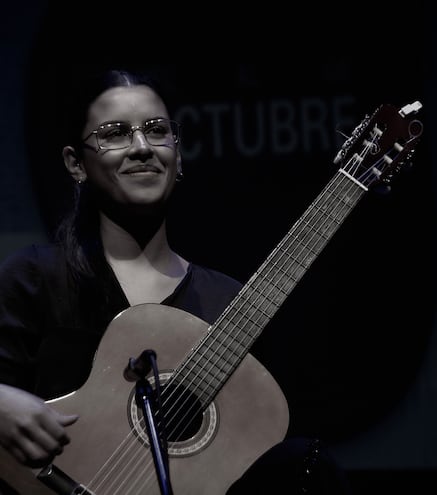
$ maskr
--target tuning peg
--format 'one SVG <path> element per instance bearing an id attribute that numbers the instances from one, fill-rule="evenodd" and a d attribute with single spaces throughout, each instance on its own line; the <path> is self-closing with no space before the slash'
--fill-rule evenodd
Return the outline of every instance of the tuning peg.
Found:
<path id="1" fill-rule="evenodd" d="M 403 118 L 411 113 L 415 114 L 416 113 L 422 108 L 422 105 L 418 100 L 414 102 L 406 105 L 399 110 L 399 113 Z"/>

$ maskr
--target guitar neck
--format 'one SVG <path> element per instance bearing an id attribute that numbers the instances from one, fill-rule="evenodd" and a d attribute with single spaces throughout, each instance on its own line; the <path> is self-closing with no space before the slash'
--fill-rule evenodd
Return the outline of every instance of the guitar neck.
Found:
<path id="1" fill-rule="evenodd" d="M 174 373 L 172 380 L 195 393 L 203 406 L 208 405 L 240 363 L 264 328 L 361 198 L 375 184 L 382 183 L 386 186 L 406 163 L 410 163 L 412 155 L 423 131 L 423 125 L 415 116 L 422 106 L 418 100 L 399 109 L 392 105 L 381 105 L 371 115 L 367 115 L 345 142 L 333 161 L 340 164 L 340 168 L 318 196 L 245 285 L 236 297 Z"/>
<path id="2" fill-rule="evenodd" d="M 174 379 L 188 388 L 196 391 L 197 395 L 205 406 L 209 404 L 221 387 L 232 374 L 262 331 L 340 226 L 365 193 L 367 189 L 340 169 L 327 185 L 262 264 L 211 328 L 174 375 Z"/>
<path id="3" fill-rule="evenodd" d="M 251 278 L 231 306 L 230 310 L 240 315 L 240 321 L 237 326 L 245 333 L 252 344 L 309 268 L 362 197 L 366 190 L 359 184 L 339 171 L 332 179 L 285 236 Z M 241 315 L 246 315 L 245 319 L 241 320 Z"/>

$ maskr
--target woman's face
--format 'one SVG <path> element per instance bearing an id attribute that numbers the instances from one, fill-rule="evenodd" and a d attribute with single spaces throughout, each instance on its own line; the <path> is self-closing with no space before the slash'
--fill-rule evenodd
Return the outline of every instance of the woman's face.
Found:
<path id="1" fill-rule="evenodd" d="M 86 178 L 98 191 L 103 198 L 113 204 L 139 207 L 149 205 L 158 205 L 166 202 L 174 186 L 179 156 L 178 145 L 171 140 L 159 146 L 149 144 L 141 130 L 134 130 L 131 145 L 123 149 L 100 149 L 97 143 L 96 134 L 89 134 L 103 124 L 114 123 L 124 123 L 130 126 L 143 126 L 148 120 L 169 117 L 164 103 L 152 89 L 144 85 L 112 88 L 99 95 L 89 108 L 87 122 L 81 137 L 86 138 L 81 166 Z"/>

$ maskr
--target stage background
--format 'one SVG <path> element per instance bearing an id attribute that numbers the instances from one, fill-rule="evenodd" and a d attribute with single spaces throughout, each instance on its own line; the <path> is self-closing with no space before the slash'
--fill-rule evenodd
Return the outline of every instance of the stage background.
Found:
<path id="1" fill-rule="evenodd" d="M 418 1 L 406 13 L 380 3 L 377 10 L 361 12 L 356 4 L 339 3 L 290 9 L 272 5 L 269 12 L 252 7 L 238 16 L 232 7 L 216 3 L 204 9 L 127 5 L 116 7 L 80 2 L 58 4 L 39 1 L 3 4 L 1 20 L 1 131 L 0 258 L 29 242 L 45 242 L 63 207 L 69 183 L 56 144 L 56 109 L 59 83 L 75 76 L 74 72 L 109 60 L 158 70 L 171 82 L 175 97 L 174 117 L 183 124 L 182 154 L 185 179 L 177 188 L 177 206 L 170 214 L 171 242 L 186 258 L 219 269 L 245 282 L 322 189 L 336 169 L 332 161 L 347 134 L 382 102 L 400 106 L 418 99 L 425 105 L 420 116 L 426 129 L 413 161 L 413 167 L 397 176 L 389 194 L 369 193 L 346 221 L 255 344 L 254 353 L 268 366 L 290 400 L 292 433 L 318 436 L 328 442 L 341 465 L 349 472 L 357 494 L 393 493 L 409 487 L 416 493 L 429 482 L 437 487 L 437 351 L 435 313 L 435 155 L 432 145 L 434 129 L 435 45 L 431 13 Z"/>

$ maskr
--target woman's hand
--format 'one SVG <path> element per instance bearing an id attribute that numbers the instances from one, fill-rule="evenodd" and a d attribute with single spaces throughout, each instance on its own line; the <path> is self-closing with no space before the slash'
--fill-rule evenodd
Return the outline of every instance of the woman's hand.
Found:
<path id="1" fill-rule="evenodd" d="M 6 385 L 0 383 L 0 445 L 6 450 L 19 462 L 30 467 L 43 467 L 50 463 L 56 455 L 62 454 L 64 446 L 68 444 L 70 440 L 66 432 L 65 427 L 75 423 L 79 415 L 63 415 L 58 413 L 41 399 L 20 389 Z"/>

